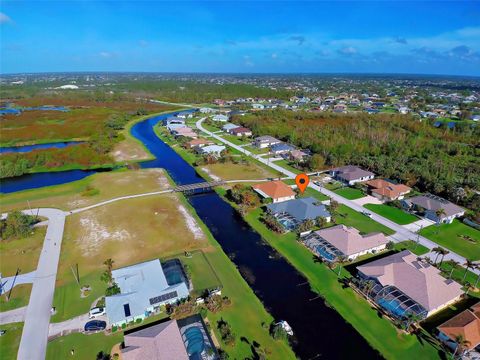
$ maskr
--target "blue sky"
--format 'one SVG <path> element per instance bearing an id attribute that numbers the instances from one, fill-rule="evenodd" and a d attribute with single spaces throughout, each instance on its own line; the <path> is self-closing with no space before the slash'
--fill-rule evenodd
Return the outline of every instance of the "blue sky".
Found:
<path id="1" fill-rule="evenodd" d="M 198 1 L 194 2 L 138 1 L 132 2 L 120 1 L 29 1 L 2 1 L 0 20 L 0 71 L 4 73 L 31 72 L 84 71 L 220 72 L 321 72 L 422 73 L 431 74 L 480 75 L 480 1 L 435 2 L 431 1 L 412 2 L 402 1 L 349 2 L 345 1 L 329 2 L 315 1 L 306 2 L 266 1 L 250 2 Z"/>

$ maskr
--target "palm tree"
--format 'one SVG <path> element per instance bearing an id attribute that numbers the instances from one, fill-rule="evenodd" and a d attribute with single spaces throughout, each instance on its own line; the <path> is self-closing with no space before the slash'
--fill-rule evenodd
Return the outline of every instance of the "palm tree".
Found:
<path id="1" fill-rule="evenodd" d="M 478 284 L 480 280 L 480 271 L 475 282 L 474 287 L 475 288 L 477 288 Z M 480 270 L 480 264 L 475 264 L 475 268 L 478 270 Z"/>
<path id="2" fill-rule="evenodd" d="M 442 253 L 443 249 L 442 247 L 434 247 L 433 249 L 432 247 L 432 252 L 433 252 L 437 254 L 435 258 L 434 263 L 435 265 L 437 262 L 437 260 L 440 254 Z"/>
<path id="3" fill-rule="evenodd" d="M 465 268 L 466 267 L 462 280 L 462 282 L 466 280 L 465 279 L 469 269 L 475 267 L 475 263 L 472 261 L 468 259 L 467 260 L 464 264 Z"/>
<path id="4" fill-rule="evenodd" d="M 451 252 L 447 250 L 442 248 L 441 255 L 442 256 L 440 262 L 440 266 L 439 264 L 440 268 L 443 262 L 444 258 L 444 257 L 450 253 Z"/>
<path id="5" fill-rule="evenodd" d="M 470 345 L 470 341 L 466 340 L 463 336 L 464 335 L 456 335 L 455 337 L 455 341 L 457 345 L 457 346 L 453 355 L 453 357 L 454 359 L 457 353 L 457 351 L 461 350 L 460 351 L 460 356 L 466 348 Z"/>
<path id="6" fill-rule="evenodd" d="M 342 266 L 341 267 L 342 263 L 344 263 L 347 259 L 347 257 L 343 255 L 341 255 L 337 257 L 337 261 L 336 261 L 339 268 L 338 275 L 339 277 L 340 275 L 340 274 Z"/>
<path id="7" fill-rule="evenodd" d="M 448 279 L 451 279 L 453 274 L 453 272 L 460 264 L 460 263 L 454 260 L 449 260 L 448 262 L 451 266 L 450 274 L 449 275 Z"/>
<path id="8" fill-rule="evenodd" d="M 438 219 L 438 223 L 440 223 L 441 219 L 441 217 L 446 215 L 446 213 L 444 209 L 442 208 L 440 208 L 436 210 L 435 213 Z"/>

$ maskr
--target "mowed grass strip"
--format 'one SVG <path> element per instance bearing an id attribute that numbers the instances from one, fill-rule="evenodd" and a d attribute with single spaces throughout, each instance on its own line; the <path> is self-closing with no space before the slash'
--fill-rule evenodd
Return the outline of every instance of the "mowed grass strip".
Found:
<path id="1" fill-rule="evenodd" d="M 402 333 L 387 319 L 379 317 L 376 310 L 371 307 L 367 301 L 356 293 L 350 287 L 345 288 L 339 283 L 336 271 L 329 270 L 324 264 L 314 262 L 311 252 L 298 242 L 295 238 L 295 234 L 291 233 L 279 236 L 267 229 L 259 219 L 261 212 L 259 208 L 246 215 L 247 222 L 274 248 L 281 254 L 297 269 L 306 276 L 313 290 L 326 299 L 330 305 L 368 341 L 370 345 L 382 353 L 388 359 L 405 359 L 409 358 L 424 359 L 439 359 L 437 352 L 428 342 L 421 344 L 415 336 Z"/>
<path id="2" fill-rule="evenodd" d="M 431 240 L 444 247 L 457 253 L 462 256 L 471 260 L 480 260 L 480 231 L 473 228 L 456 219 L 450 224 L 432 225 L 422 229 L 420 232 L 421 235 Z M 471 241 L 464 237 L 472 239 Z"/>
<path id="3" fill-rule="evenodd" d="M 32 288 L 32 284 L 21 284 L 15 286 L 12 290 L 7 292 L 0 296 L 0 312 L 8 311 L 28 305 L 30 297 L 31 290 Z"/>
<path id="4" fill-rule="evenodd" d="M 386 235 L 391 235 L 395 232 L 393 230 L 356 211 L 342 204 L 338 208 L 338 213 L 335 218 L 337 223 L 346 225 L 354 227 L 363 233 L 382 232 Z"/>
<path id="5" fill-rule="evenodd" d="M 333 191 L 337 194 L 349 200 L 353 200 L 365 197 L 365 195 L 361 190 L 353 188 L 348 187 L 344 187 Z"/>
<path id="6" fill-rule="evenodd" d="M 416 216 L 405 212 L 395 207 L 383 204 L 365 204 L 364 207 L 392 221 L 398 224 L 403 225 L 409 224 L 418 220 Z"/>
<path id="7" fill-rule="evenodd" d="M 0 336 L 0 358 L 3 360 L 13 360 L 17 359 L 17 354 L 21 338 L 23 327 L 23 322 L 19 323 L 14 323 L 1 325 L 0 329 L 6 331 L 5 335 Z"/>

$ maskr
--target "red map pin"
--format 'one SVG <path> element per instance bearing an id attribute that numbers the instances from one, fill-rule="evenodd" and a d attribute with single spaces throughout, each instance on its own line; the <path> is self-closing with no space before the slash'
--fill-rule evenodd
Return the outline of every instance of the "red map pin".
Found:
<path id="1" fill-rule="evenodd" d="M 298 175 L 297 175 L 295 179 L 296 184 L 302 194 L 303 194 L 309 183 L 309 176 L 303 173 Z"/>

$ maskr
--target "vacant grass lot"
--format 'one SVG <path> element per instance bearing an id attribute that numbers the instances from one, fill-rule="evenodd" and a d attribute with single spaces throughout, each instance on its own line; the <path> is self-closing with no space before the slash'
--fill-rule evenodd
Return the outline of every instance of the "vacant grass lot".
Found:
<path id="1" fill-rule="evenodd" d="M 27 273 L 36 269 L 46 232 L 47 227 L 43 225 L 42 227 L 38 227 L 33 230 L 34 234 L 25 238 L 5 240 L 0 241 L 0 272 L 3 277 L 14 276 L 18 267 L 22 273 Z"/>
<path id="2" fill-rule="evenodd" d="M 361 232 L 365 233 L 378 232 L 382 232 L 386 235 L 391 235 L 395 232 L 389 228 L 354 210 L 344 205 L 340 205 L 338 209 L 338 214 L 336 217 L 336 222 L 342 224 L 349 226 L 353 226 Z"/>
<path id="3" fill-rule="evenodd" d="M 365 204 L 364 207 L 392 221 L 398 224 L 402 225 L 409 224 L 418 220 L 416 216 L 405 212 L 395 207 L 383 204 Z"/>
<path id="4" fill-rule="evenodd" d="M 116 197 L 165 190 L 170 186 L 166 177 L 163 169 L 142 169 L 140 170 L 126 170 L 98 173 L 78 181 L 54 186 L 46 187 L 7 194 L 0 194 L 1 210 L 3 212 L 15 209 L 23 209 L 28 208 L 28 200 L 31 208 L 42 207 L 52 207 L 64 210 L 70 210 L 86 206 Z"/>
<path id="5" fill-rule="evenodd" d="M 422 229 L 420 233 L 423 236 L 461 255 L 466 258 L 473 260 L 480 260 L 480 231 L 468 226 L 456 219 L 450 224 L 432 225 Z M 474 240 L 472 242 L 461 236 L 467 236 Z"/>
<path id="6" fill-rule="evenodd" d="M 256 163 L 250 161 L 246 164 L 238 163 L 240 164 L 228 163 L 219 163 L 207 165 L 200 166 L 200 168 L 213 178 L 219 178 L 223 180 L 245 180 L 260 179 L 273 178 L 276 174 L 265 169 L 257 165 Z"/>
<path id="7" fill-rule="evenodd" d="M 291 166 L 289 161 L 284 159 L 276 161 L 273 163 L 284 168 L 296 174 L 298 174 L 302 173 L 302 171 Z"/>
<path id="8" fill-rule="evenodd" d="M 364 197 L 365 195 L 361 190 L 353 188 L 347 187 L 343 187 L 343 188 L 335 190 L 334 192 L 339 195 L 347 199 L 352 200 L 358 199 Z"/>
<path id="9" fill-rule="evenodd" d="M 439 359 L 436 350 L 430 345 L 426 343 L 420 343 L 415 336 L 400 333 L 389 320 L 379 317 L 376 310 L 372 309 L 366 300 L 359 296 L 349 287 L 345 288 L 339 283 L 336 271 L 329 270 L 324 264 L 314 262 L 311 252 L 298 242 L 295 238 L 295 234 L 291 233 L 279 236 L 270 231 L 259 221 L 260 209 L 256 209 L 246 216 L 247 222 L 273 247 L 278 251 L 294 266 L 307 277 L 314 291 L 320 294 L 348 322 L 376 349 L 382 353 L 387 359 L 404 359 L 408 358 L 425 359 Z M 343 270 L 343 276 L 350 276 L 347 272 Z"/>
<path id="10" fill-rule="evenodd" d="M 0 297 L 0 312 L 6 311 L 14 309 L 28 305 L 31 291 L 32 287 L 32 284 L 20 284 L 22 285 L 17 285 L 12 289 L 10 299 L 7 301 L 7 297 L 10 292 L 7 292 Z"/>
<path id="11" fill-rule="evenodd" d="M 17 359 L 17 354 L 20 342 L 22 330 L 23 330 L 23 323 L 10 323 L 12 324 L 1 325 L 1 329 L 7 332 L 2 336 L 0 336 L 0 358 L 3 360 L 13 360 Z"/>
<path id="12" fill-rule="evenodd" d="M 329 197 L 325 195 L 320 192 L 313 189 L 309 187 L 308 186 L 304 193 L 299 196 L 302 197 L 313 197 L 319 200 L 320 201 L 324 201 L 329 200 Z"/>

